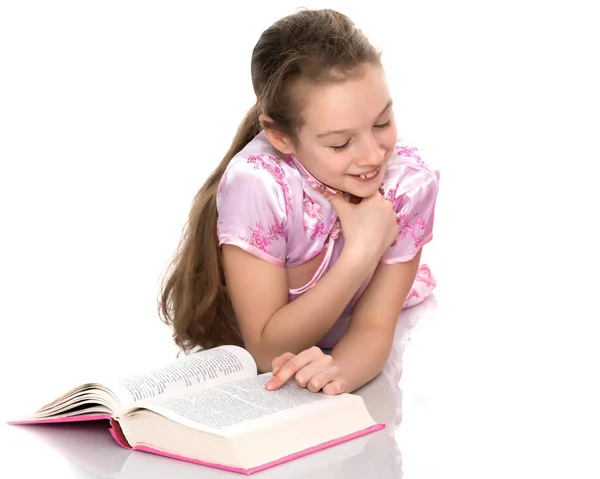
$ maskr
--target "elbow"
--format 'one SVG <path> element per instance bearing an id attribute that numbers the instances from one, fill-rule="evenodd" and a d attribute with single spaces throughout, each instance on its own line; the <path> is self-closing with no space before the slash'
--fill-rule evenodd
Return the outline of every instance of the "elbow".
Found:
<path id="1" fill-rule="evenodd" d="M 272 364 L 275 357 L 274 355 L 267 354 L 263 351 L 249 351 L 253 358 L 255 362 L 259 373 L 271 372 L 273 368 Z"/>
<path id="2" fill-rule="evenodd" d="M 270 352 L 266 344 L 262 341 L 255 341 L 250 344 L 246 343 L 245 348 L 252 356 L 259 372 L 259 373 L 263 373 L 272 371 L 272 367 L 273 359 L 277 356 Z"/>
<path id="3" fill-rule="evenodd" d="M 255 360 L 259 374 L 271 372 L 273 369 L 272 364 L 272 360 L 271 360 L 266 359 L 261 361 L 259 360 Z"/>
<path id="4" fill-rule="evenodd" d="M 273 360 L 286 352 L 280 350 L 282 345 L 268 334 L 266 332 L 266 323 L 262 330 L 247 341 L 245 341 L 246 349 L 252 356 L 260 373 L 272 372 L 273 367 Z"/>
<path id="5" fill-rule="evenodd" d="M 271 331 L 266 331 L 266 327 L 260 332 L 244 343 L 247 350 L 252 356 L 260 372 L 271 372 L 273 368 L 273 360 L 287 354 L 293 356 L 298 354 L 302 351 L 311 347 L 314 343 L 308 343 L 305 338 L 294 337 L 294 341 L 287 340 L 280 335 L 276 335 Z M 304 345 L 298 340 L 304 340 Z"/>

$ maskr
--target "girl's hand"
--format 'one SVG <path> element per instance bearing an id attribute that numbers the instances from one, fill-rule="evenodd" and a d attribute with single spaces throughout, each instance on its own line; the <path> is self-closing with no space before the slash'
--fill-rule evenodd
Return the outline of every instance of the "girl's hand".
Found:
<path id="1" fill-rule="evenodd" d="M 341 194 L 328 195 L 329 200 L 338 215 L 345 240 L 345 245 L 356 250 L 361 258 L 374 256 L 378 261 L 397 238 L 399 231 L 396 214 L 392 204 L 378 192 L 371 196 L 364 198 L 357 204 L 348 203 Z"/>
<path id="2" fill-rule="evenodd" d="M 311 348 L 303 351 L 297 355 L 290 353 L 286 353 L 274 359 L 272 363 L 273 371 L 273 378 L 267 382 L 266 389 L 270 390 L 274 390 L 280 387 L 293 377 L 299 386 L 307 389 L 312 392 L 317 392 L 321 390 L 327 395 L 335 395 L 345 392 L 346 384 L 344 378 L 340 377 L 338 368 L 333 357 L 322 352 L 317 346 Z"/>

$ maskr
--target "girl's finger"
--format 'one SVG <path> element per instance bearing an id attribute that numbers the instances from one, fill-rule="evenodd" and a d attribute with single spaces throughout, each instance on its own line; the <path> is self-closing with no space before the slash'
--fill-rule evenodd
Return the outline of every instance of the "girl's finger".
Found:
<path id="1" fill-rule="evenodd" d="M 337 378 L 330 382 L 323 387 L 322 390 L 325 395 L 334 395 L 341 394 L 345 392 L 345 380 L 342 378 Z"/>
<path id="2" fill-rule="evenodd" d="M 324 354 L 322 357 L 310 363 L 298 371 L 295 375 L 295 379 L 298 386 L 302 387 L 306 387 L 311 379 L 324 371 L 328 369 L 333 361 L 333 358 L 329 355 Z"/>
<path id="3" fill-rule="evenodd" d="M 293 358 L 296 356 L 291 352 L 287 352 L 273 359 L 272 364 L 272 374 L 274 375 L 278 374 L 279 370 L 288 362 Z"/>
<path id="4" fill-rule="evenodd" d="M 274 375 L 273 378 L 266 383 L 266 389 L 271 390 L 277 389 L 284 384 L 302 368 L 319 357 L 319 355 L 323 355 L 322 351 L 317 347 L 313 347 L 300 353 L 283 365 L 277 375 Z"/>
<path id="5" fill-rule="evenodd" d="M 336 365 L 330 364 L 326 366 L 319 372 L 311 377 L 308 381 L 306 387 L 308 390 L 315 393 L 319 391 L 327 385 L 339 377 L 339 370 Z"/>

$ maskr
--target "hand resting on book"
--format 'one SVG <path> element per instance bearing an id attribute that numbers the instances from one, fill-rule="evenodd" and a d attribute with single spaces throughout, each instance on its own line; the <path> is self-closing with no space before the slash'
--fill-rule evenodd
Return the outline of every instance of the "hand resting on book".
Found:
<path id="1" fill-rule="evenodd" d="M 283 354 L 274 359 L 272 364 L 273 370 L 273 378 L 266 383 L 266 389 L 275 391 L 293 377 L 298 385 L 307 389 L 313 393 L 322 390 L 325 395 L 333 395 L 345 392 L 345 379 L 340 376 L 339 369 L 333 357 L 325 353 L 316 346 L 303 351 L 297 355 L 289 352 Z"/>

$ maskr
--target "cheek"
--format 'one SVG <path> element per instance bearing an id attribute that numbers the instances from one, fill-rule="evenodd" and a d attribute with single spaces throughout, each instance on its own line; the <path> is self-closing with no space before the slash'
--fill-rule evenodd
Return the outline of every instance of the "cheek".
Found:
<path id="1" fill-rule="evenodd" d="M 343 154 L 337 154 L 332 151 L 331 153 L 322 151 L 318 152 L 319 153 L 314 152 L 306 159 L 310 158 L 304 165 L 316 179 L 324 183 L 329 183 L 341 174 L 345 172 L 348 162 Z"/>
<path id="2" fill-rule="evenodd" d="M 386 151 L 393 150 L 396 144 L 397 140 L 397 129 L 395 123 L 383 131 L 383 134 L 381 138 L 381 145 Z"/>
<path id="3" fill-rule="evenodd" d="M 328 155 L 322 155 L 318 164 L 315 169 L 319 175 L 319 180 L 324 183 L 336 188 L 340 187 L 341 178 L 344 177 L 348 169 L 352 162 L 344 152 L 338 153 L 333 152 Z"/>
<path id="4" fill-rule="evenodd" d="M 328 158 L 324 158 L 323 161 L 322 166 L 327 175 L 331 177 L 334 176 L 338 176 L 345 173 L 348 167 L 349 161 L 347 158 L 347 155 L 340 153 L 337 154 L 331 154 Z"/>

